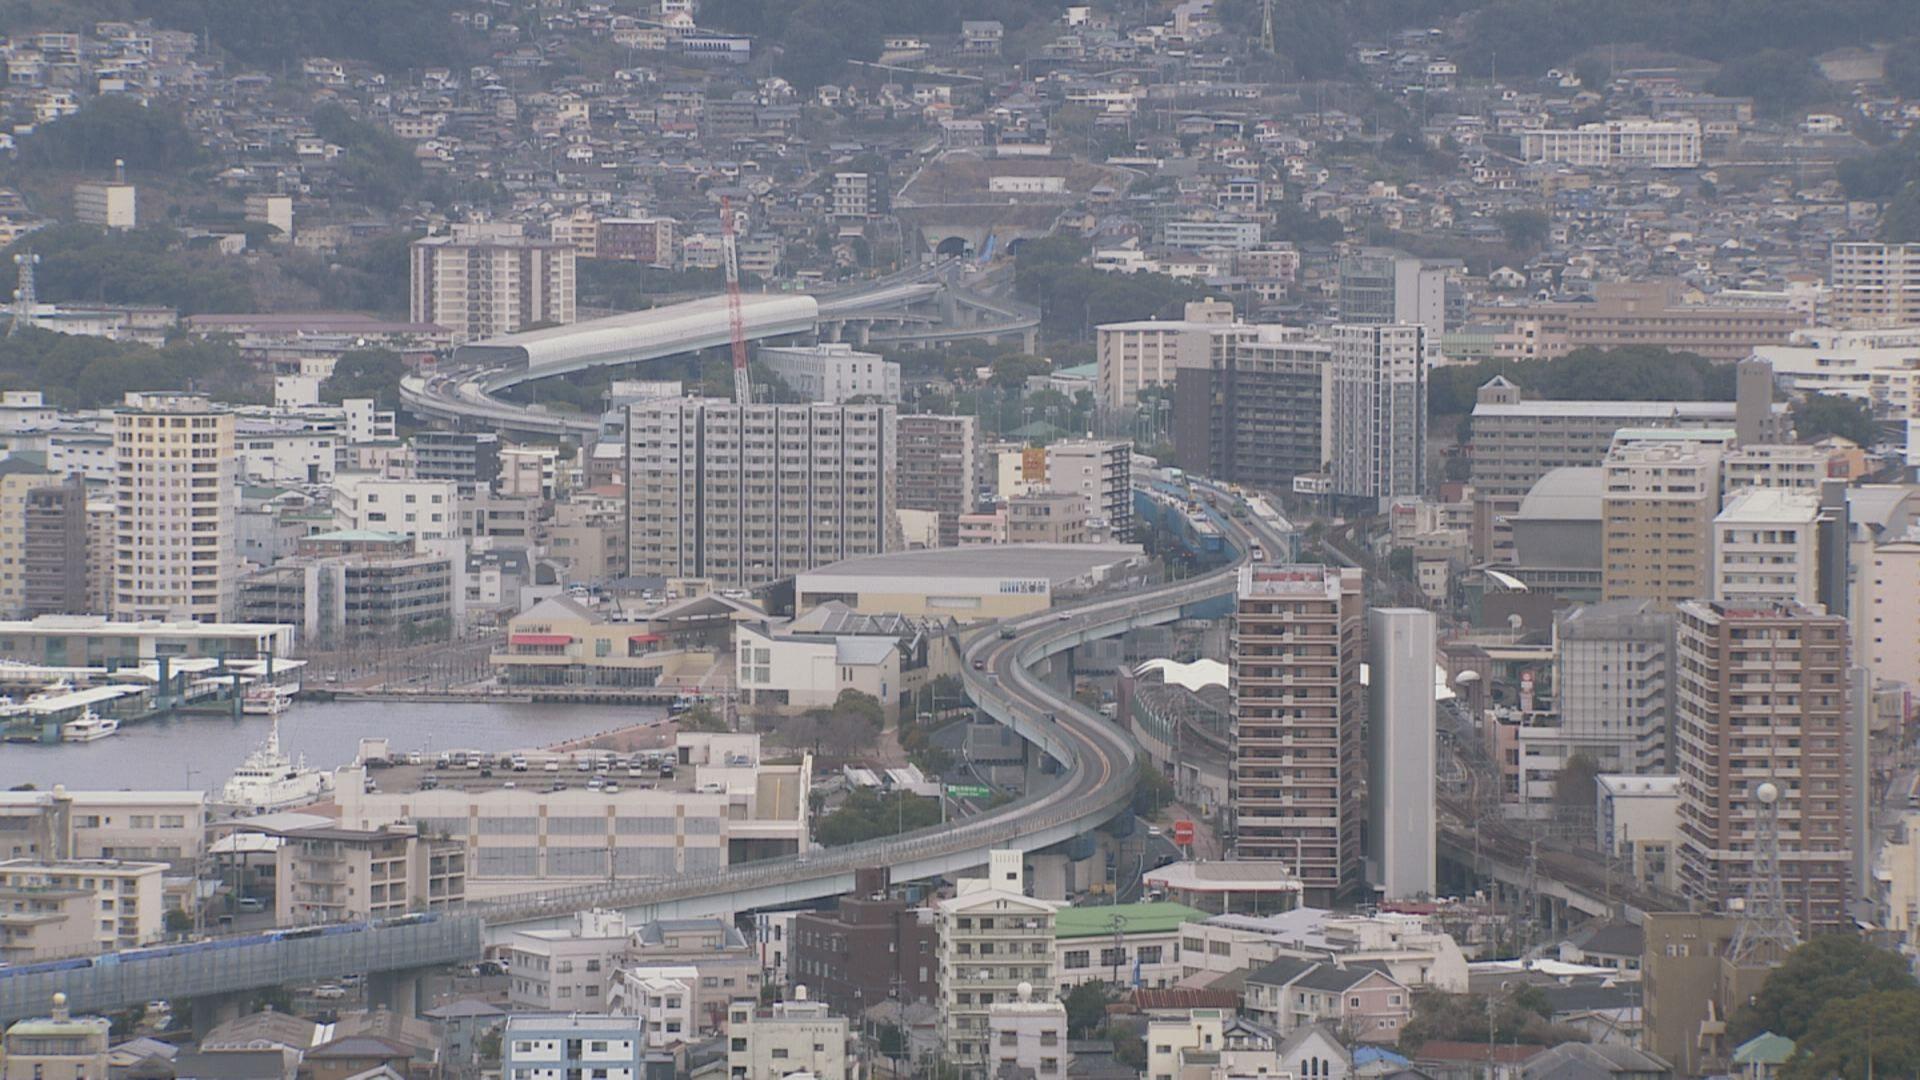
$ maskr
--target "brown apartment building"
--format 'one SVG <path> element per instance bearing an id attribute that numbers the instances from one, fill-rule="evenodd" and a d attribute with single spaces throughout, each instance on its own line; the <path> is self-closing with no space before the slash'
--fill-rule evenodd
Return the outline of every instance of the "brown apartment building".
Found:
<path id="1" fill-rule="evenodd" d="M 1849 651 L 1846 618 L 1798 606 L 1740 608 L 1694 600 L 1679 605 L 1677 618 L 1676 759 L 1680 781 L 1679 879 L 1683 893 L 1711 909 L 1725 910 L 1728 901 L 1750 895 L 1760 816 L 1754 790 L 1764 781 L 1780 789 L 1777 811 L 1781 874 L 1789 907 L 1804 936 L 1845 926 L 1853 862 L 1855 770 L 1848 699 Z"/>
<path id="2" fill-rule="evenodd" d="M 1359 570 L 1305 564 L 1243 567 L 1239 582 L 1229 670 L 1232 701 L 1230 791 L 1235 847 L 1238 858 L 1279 860 L 1294 868 L 1304 882 L 1304 903 L 1326 907 L 1359 884 L 1362 870 L 1360 841 L 1364 768 L 1361 739 L 1365 704 L 1360 679 L 1365 617 L 1363 579 Z"/>
<path id="3" fill-rule="evenodd" d="M 885 867 L 856 870 L 854 891 L 841 898 L 835 911 L 798 913 L 791 930 L 790 979 L 807 987 L 810 997 L 826 1002 L 842 1015 L 857 1017 L 867 1008 L 886 1000 L 908 1002 L 932 1000 L 936 990 L 935 928 L 931 911 L 889 891 L 889 876 Z"/>

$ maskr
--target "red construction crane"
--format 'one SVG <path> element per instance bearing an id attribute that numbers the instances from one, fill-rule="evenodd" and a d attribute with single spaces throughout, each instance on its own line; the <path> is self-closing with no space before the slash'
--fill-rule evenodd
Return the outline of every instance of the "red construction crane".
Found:
<path id="1" fill-rule="evenodd" d="M 744 405 L 752 403 L 747 344 L 740 285 L 734 219 L 729 198 L 723 196 L 721 203 L 723 258 L 732 352 L 735 397 L 737 403 Z"/>

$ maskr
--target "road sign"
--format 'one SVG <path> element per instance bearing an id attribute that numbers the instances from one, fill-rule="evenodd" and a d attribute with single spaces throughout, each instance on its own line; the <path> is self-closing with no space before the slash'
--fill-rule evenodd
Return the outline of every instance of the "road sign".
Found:
<path id="1" fill-rule="evenodd" d="M 976 785 L 947 785 L 946 792 L 948 797 L 956 799 L 986 799 L 992 797 L 992 790 L 988 787 Z"/>
<path id="2" fill-rule="evenodd" d="M 1173 824 L 1172 840 L 1175 844 L 1181 846 L 1189 846 L 1193 844 L 1195 839 L 1195 823 L 1190 820 L 1176 820 Z"/>

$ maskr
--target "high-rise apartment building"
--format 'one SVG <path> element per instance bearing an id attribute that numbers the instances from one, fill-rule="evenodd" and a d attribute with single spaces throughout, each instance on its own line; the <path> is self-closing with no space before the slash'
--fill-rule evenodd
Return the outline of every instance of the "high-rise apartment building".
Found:
<path id="1" fill-rule="evenodd" d="M 1713 590 L 1711 598 L 1738 608 L 1779 604 L 1815 605 L 1819 600 L 1821 569 L 1818 558 L 1821 499 L 1819 491 L 1748 488 L 1732 496 L 1713 521 Z"/>
<path id="2" fill-rule="evenodd" d="M 1830 252 L 1830 319 L 1839 324 L 1855 328 L 1905 327 L 1920 322 L 1920 244 L 1863 242 L 1834 242 Z"/>
<path id="3" fill-rule="evenodd" d="M 8 618 L 19 618 L 26 609 L 28 577 L 25 564 L 28 493 L 58 480 L 39 461 L 28 457 L 8 457 L 0 460 L 0 611 Z"/>
<path id="4" fill-rule="evenodd" d="M 1761 815 L 1755 790 L 1763 781 L 1776 784 L 1779 866 L 1789 910 L 1805 935 L 1848 925 L 1855 842 L 1854 792 L 1860 783 L 1849 706 L 1849 649 L 1846 619 L 1797 606 L 1739 608 L 1691 600 L 1677 610 L 1676 759 L 1680 781 L 1679 879 L 1683 894 L 1713 908 L 1751 895 Z"/>
<path id="5" fill-rule="evenodd" d="M 221 621 L 232 609 L 239 570 L 236 533 L 235 420 L 231 413 L 216 408 L 204 396 L 169 392 L 129 393 L 115 416 L 115 534 L 113 615 L 120 620 L 168 620 Z"/>
<path id="6" fill-rule="evenodd" d="M 576 320 L 576 250 L 569 244 L 527 238 L 517 224 L 456 224 L 449 234 L 417 239 L 410 247 L 410 315 L 412 322 L 436 324 L 450 331 L 455 344 L 520 331 L 536 324 L 568 324 Z"/>
<path id="7" fill-rule="evenodd" d="M 740 405 L 722 399 L 657 399 L 633 403 L 628 410 L 629 571 L 638 574 L 710 578 L 720 587 L 749 588 L 854 556 L 877 554 L 889 549 L 896 499 L 896 416 L 892 405 Z"/>
<path id="8" fill-rule="evenodd" d="M 1104 532 L 1109 540 L 1119 542 L 1131 541 L 1133 530 L 1133 497 L 1131 477 L 1132 444 L 1128 441 L 1100 439 L 1071 439 L 1053 443 L 1047 449 L 1047 484 L 1054 492 L 1077 494 L 1085 500 L 1089 529 Z"/>
<path id="9" fill-rule="evenodd" d="M 1364 700 L 1359 675 L 1364 636 L 1363 579 L 1359 570 L 1304 564 L 1243 567 L 1238 585 L 1230 662 L 1232 708 L 1229 792 L 1235 848 L 1238 858 L 1278 860 L 1293 868 L 1304 884 L 1304 903 L 1327 907 L 1361 883 L 1362 743 Z"/>
<path id="10" fill-rule="evenodd" d="M 1212 334 L 1208 367 L 1180 368 L 1175 383 L 1174 443 L 1179 467 L 1223 481 L 1287 490 L 1296 475 L 1318 472 L 1326 462 L 1322 441 L 1323 403 L 1331 353 L 1331 343 L 1309 331 L 1272 325 L 1219 327 Z"/>
<path id="11" fill-rule="evenodd" d="M 1567 744 L 1567 756 L 1581 752 L 1594 760 L 1601 773 L 1644 775 L 1671 771 L 1669 755 L 1673 683 L 1673 616 L 1646 599 L 1608 601 L 1569 608 L 1554 618 L 1554 683 L 1560 726 L 1555 736 Z"/>
<path id="12" fill-rule="evenodd" d="M 61 482 L 35 487 L 27 492 L 23 512 L 22 546 L 18 566 L 24 578 L 23 601 L 20 617 L 31 618 L 44 614 L 77 614 L 96 613 L 89 587 L 90 573 L 86 481 L 77 473 Z"/>
<path id="13" fill-rule="evenodd" d="M 994 1057 L 989 1042 L 989 1016 L 993 1005 L 1021 1000 L 1022 986 L 1029 988 L 1031 1000 L 1048 1001 L 1055 998 L 1057 973 L 1054 969 L 1055 915 L 1060 905 L 1025 895 L 1023 856 L 1016 850 L 994 850 L 989 853 L 988 878 L 959 878 L 956 895 L 936 903 L 937 1004 L 946 1060 L 970 1076 L 988 1077 Z"/>
<path id="14" fill-rule="evenodd" d="M 982 471 L 978 417 L 918 414 L 897 417 L 897 503 L 900 509 L 939 513 L 939 545 L 952 547 L 958 543 L 958 517 L 974 510 L 978 498 Z"/>
<path id="15" fill-rule="evenodd" d="M 1428 898 L 1437 894 L 1436 797 L 1436 712 L 1434 688 L 1436 619 L 1432 612 L 1417 608 L 1376 608 L 1368 611 L 1366 641 L 1370 674 L 1368 689 L 1368 865 L 1370 882 L 1385 900 Z"/>
<path id="16" fill-rule="evenodd" d="M 1178 369 L 1208 367 L 1212 333 L 1233 324 L 1232 304 L 1213 300 L 1187 303 L 1181 320 L 1149 320 L 1100 325 L 1096 329 L 1097 397 L 1115 409 L 1136 405 L 1142 388 L 1173 386 Z"/>
<path id="17" fill-rule="evenodd" d="M 1713 520 L 1719 508 L 1719 448 L 1703 442 L 1664 441 L 1626 444 L 1612 451 L 1605 460 L 1602 505 L 1602 591 L 1604 599 L 1648 599 L 1667 606 L 1713 595 Z"/>
<path id="18" fill-rule="evenodd" d="M 1333 495 L 1385 505 L 1394 498 L 1420 495 L 1425 489 L 1427 416 L 1426 331 L 1418 324 L 1344 325 L 1332 327 L 1326 434 Z"/>
<path id="19" fill-rule="evenodd" d="M 1393 250 L 1368 248 L 1342 258 L 1339 269 L 1340 322 L 1359 325 L 1418 324 L 1426 328 L 1428 344 L 1435 343 L 1446 328 L 1446 269 L 1425 264 L 1422 260 Z"/>

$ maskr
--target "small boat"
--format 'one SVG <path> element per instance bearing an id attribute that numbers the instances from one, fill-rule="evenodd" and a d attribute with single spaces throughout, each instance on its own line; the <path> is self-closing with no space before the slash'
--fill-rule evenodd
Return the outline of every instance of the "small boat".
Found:
<path id="1" fill-rule="evenodd" d="M 106 738 L 116 734 L 120 725 L 116 719 L 99 716 L 89 709 L 81 717 L 63 724 L 61 731 L 62 742 L 90 742 Z"/>
<path id="2" fill-rule="evenodd" d="M 291 706 L 295 690 L 275 685 L 251 687 L 245 694 L 242 701 L 242 713 L 248 715 L 260 715 L 277 716 L 285 711 Z"/>

